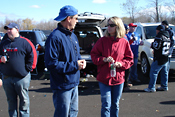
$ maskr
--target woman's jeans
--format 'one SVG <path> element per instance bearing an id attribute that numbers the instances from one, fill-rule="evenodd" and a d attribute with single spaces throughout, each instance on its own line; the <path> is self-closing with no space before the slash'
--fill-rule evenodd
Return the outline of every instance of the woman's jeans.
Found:
<path id="1" fill-rule="evenodd" d="M 18 117 L 17 106 L 18 108 L 18 95 L 19 97 L 19 117 L 29 117 L 30 115 L 30 111 L 29 109 L 30 103 L 28 91 L 30 84 L 31 78 L 31 74 L 29 73 L 23 78 L 11 77 L 3 76 L 3 85 L 7 98 L 8 104 L 8 108 L 9 116 L 12 117 Z"/>
<path id="2" fill-rule="evenodd" d="M 161 87 L 167 90 L 168 90 L 168 80 L 169 66 L 169 62 L 166 62 L 166 63 L 162 65 L 158 65 L 158 61 L 157 60 L 153 62 L 151 66 L 150 75 L 150 80 L 148 88 L 151 89 L 155 90 L 155 87 L 158 75 L 161 70 L 160 76 L 161 80 Z"/>
<path id="3" fill-rule="evenodd" d="M 123 87 L 124 83 L 120 84 L 121 85 L 109 86 L 104 84 L 100 82 L 99 81 L 99 85 L 101 94 L 101 100 L 102 104 L 101 111 L 101 117 L 118 117 L 119 111 L 119 101 L 122 95 Z"/>
<path id="4" fill-rule="evenodd" d="M 53 90 L 53 101 L 55 109 L 54 116 L 55 117 L 77 117 L 78 113 L 78 86 L 75 87 L 71 89 L 65 90 Z"/>

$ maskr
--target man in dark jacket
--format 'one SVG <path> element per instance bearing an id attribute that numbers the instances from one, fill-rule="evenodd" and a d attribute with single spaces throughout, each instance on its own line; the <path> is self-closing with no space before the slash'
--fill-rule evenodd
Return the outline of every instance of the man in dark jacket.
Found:
<path id="1" fill-rule="evenodd" d="M 169 24 L 167 20 L 163 20 L 165 21 L 162 21 L 162 26 L 163 24 L 165 26 L 165 30 L 168 31 L 170 37 L 170 41 L 171 41 L 169 53 L 168 64 L 168 71 L 169 73 L 170 65 L 170 60 L 172 56 L 173 51 L 173 47 L 175 44 L 175 34 L 173 30 L 169 27 Z M 158 88 L 158 90 L 165 90 L 162 88 Z M 160 71 L 160 75 L 164 74 L 161 72 L 162 70 Z"/>
<path id="2" fill-rule="evenodd" d="M 166 26 L 165 27 L 165 30 L 168 31 L 170 38 L 171 42 L 170 46 L 170 50 L 169 57 L 171 57 L 173 51 L 173 47 L 175 44 L 175 37 L 173 36 L 175 36 L 174 32 L 169 26 L 169 25 L 168 21 L 164 20 L 163 22 L 162 20 L 162 25 Z"/>
<path id="3" fill-rule="evenodd" d="M 76 36 L 73 32 L 73 30 L 75 26 L 78 21 L 78 11 L 72 6 L 68 5 L 66 6 L 65 6 L 60 9 L 59 16 L 55 18 L 56 21 L 60 21 L 57 28 L 50 34 L 46 42 L 45 55 L 45 62 L 46 66 L 50 72 L 50 76 L 51 88 L 53 91 L 53 101 L 55 108 L 54 117 L 76 117 L 78 114 L 78 87 L 80 75 L 80 70 L 85 68 L 86 64 L 86 61 L 81 59 L 78 40 Z"/>
<path id="4" fill-rule="evenodd" d="M 34 46 L 31 41 L 19 35 L 19 26 L 15 23 L 11 23 L 3 28 L 8 31 L 7 32 L 7 38 L 3 39 L 1 43 L 0 44 L 0 65 L 1 71 L 3 75 L 2 79 L 3 81 L 3 85 L 7 98 L 8 104 L 8 108 L 9 116 L 12 117 L 18 117 L 18 102 L 20 102 L 19 105 L 19 116 L 22 117 L 29 117 L 30 115 L 29 107 L 30 103 L 29 99 L 28 90 L 30 84 L 31 76 L 30 71 L 31 71 L 36 67 L 37 59 L 37 55 L 36 50 Z M 19 98 L 20 101 L 18 101 L 18 96 Z"/>
<path id="5" fill-rule="evenodd" d="M 168 91 L 168 59 L 170 47 L 170 40 L 168 31 L 166 31 L 164 26 L 163 25 L 159 25 L 156 29 L 156 34 L 157 34 L 154 41 L 151 46 L 151 47 L 154 51 L 154 60 L 151 66 L 150 75 L 150 80 L 148 88 L 144 89 L 144 91 L 149 92 L 156 92 L 156 91 L 155 87 L 158 74 L 161 71 L 162 72 L 160 78 L 161 76 L 161 87 L 158 87 L 158 90 L 163 89 L 164 91 Z"/>

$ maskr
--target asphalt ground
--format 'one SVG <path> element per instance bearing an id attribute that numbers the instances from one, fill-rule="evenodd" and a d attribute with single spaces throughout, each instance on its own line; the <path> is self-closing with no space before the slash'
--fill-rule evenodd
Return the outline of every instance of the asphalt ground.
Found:
<path id="1" fill-rule="evenodd" d="M 143 89 L 148 87 L 149 78 L 142 75 L 138 67 L 138 72 L 139 78 L 141 81 L 141 83 L 134 83 L 134 84 L 131 88 L 131 90 L 127 92 L 123 92 L 122 97 L 120 101 L 120 107 L 119 116 L 122 117 L 175 117 L 175 74 L 171 72 L 169 79 L 169 91 L 158 91 L 155 93 L 148 93 L 143 91 Z M 41 73 L 39 76 L 39 79 L 33 79 L 37 77 L 35 76 L 32 78 L 29 90 L 30 102 L 30 113 L 31 117 L 52 117 L 54 112 L 54 108 L 52 100 L 52 92 L 50 88 L 50 80 L 47 80 L 47 76 Z M 79 112 L 78 117 L 100 117 L 101 104 L 100 95 L 100 90 L 98 86 L 98 82 L 96 81 L 95 77 L 90 77 L 88 78 L 81 78 L 80 80 L 82 81 L 79 86 Z M 0 117 L 8 117 L 8 107 L 5 94 L 5 93 L 2 86 L 0 89 Z M 159 81 L 158 79 L 157 86 L 159 85 Z"/>

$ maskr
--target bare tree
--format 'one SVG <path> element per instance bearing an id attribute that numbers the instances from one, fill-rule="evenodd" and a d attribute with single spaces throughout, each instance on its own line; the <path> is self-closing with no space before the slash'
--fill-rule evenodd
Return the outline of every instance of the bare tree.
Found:
<path id="1" fill-rule="evenodd" d="M 170 1 L 172 2 L 167 2 L 166 4 L 167 8 L 170 12 L 171 16 L 170 14 L 171 17 L 171 20 L 172 24 L 175 24 L 175 0 Z"/>
<path id="2" fill-rule="evenodd" d="M 36 24 L 36 28 L 38 29 L 45 30 L 52 30 L 56 28 L 57 26 L 57 22 L 52 19 L 48 20 L 50 21 L 40 21 L 40 22 Z"/>
<path id="3" fill-rule="evenodd" d="M 122 8 L 126 13 L 127 14 L 128 14 L 132 22 L 135 22 L 135 16 L 138 10 L 137 5 L 137 4 L 139 0 L 127 0 L 125 1 L 127 2 L 122 4 Z"/>
<path id="4" fill-rule="evenodd" d="M 145 1 L 150 1 L 149 6 L 153 7 L 155 10 L 154 12 L 153 10 L 151 14 L 150 17 L 154 18 L 156 22 L 160 22 L 161 6 L 161 4 L 163 0 L 147 0 Z"/>
<path id="5" fill-rule="evenodd" d="M 130 18 L 128 17 L 122 17 L 122 19 L 123 23 L 128 24 L 132 22 Z"/>

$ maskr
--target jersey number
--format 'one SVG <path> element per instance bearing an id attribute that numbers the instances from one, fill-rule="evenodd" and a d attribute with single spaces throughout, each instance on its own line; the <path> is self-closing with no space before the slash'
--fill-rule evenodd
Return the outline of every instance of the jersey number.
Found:
<path id="1" fill-rule="evenodd" d="M 169 42 L 164 42 L 163 45 L 162 51 L 162 55 L 168 55 L 169 54 L 170 44 Z"/>

